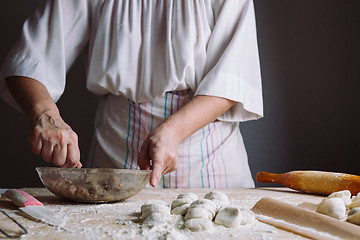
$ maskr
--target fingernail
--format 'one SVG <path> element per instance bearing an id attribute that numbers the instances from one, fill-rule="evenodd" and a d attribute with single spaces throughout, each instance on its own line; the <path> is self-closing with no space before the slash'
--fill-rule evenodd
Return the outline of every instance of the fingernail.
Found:
<path id="1" fill-rule="evenodd" d="M 154 187 L 156 187 L 159 181 L 156 177 L 153 182 L 154 183 Z"/>

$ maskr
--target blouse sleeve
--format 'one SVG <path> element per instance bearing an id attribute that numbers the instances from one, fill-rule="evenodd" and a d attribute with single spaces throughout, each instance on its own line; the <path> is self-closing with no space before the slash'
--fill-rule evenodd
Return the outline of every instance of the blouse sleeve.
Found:
<path id="1" fill-rule="evenodd" d="M 42 2 L 33 15 L 28 18 L 24 24 L 22 34 L 20 38 L 10 51 L 7 56 L 0 72 L 0 96 L 11 105 L 18 109 L 20 109 L 6 87 L 5 78 L 11 76 L 22 76 L 34 79 L 45 85 L 54 101 L 57 101 L 63 93 L 65 86 L 66 73 L 86 44 L 88 40 L 90 25 L 88 6 L 88 1 L 84 0 L 69 1 L 67 0 L 51 0 Z"/>
<path id="2" fill-rule="evenodd" d="M 232 108 L 219 117 L 220 120 L 227 121 L 246 121 L 261 118 L 263 114 L 262 89 L 259 59 L 257 43 L 255 17 L 253 3 L 251 0 L 227 0 L 214 11 L 215 19 L 215 23 L 212 34 L 209 41 L 207 51 L 207 59 L 205 71 L 205 76 L 199 84 L 194 95 L 208 95 L 226 98 L 238 102 Z"/>

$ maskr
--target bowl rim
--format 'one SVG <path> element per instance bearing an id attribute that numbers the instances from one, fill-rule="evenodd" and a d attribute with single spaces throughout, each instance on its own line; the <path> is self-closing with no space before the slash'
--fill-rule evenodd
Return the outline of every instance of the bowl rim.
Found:
<path id="1" fill-rule="evenodd" d="M 147 175 L 153 171 L 151 170 L 130 169 L 110 168 L 71 168 L 51 167 L 37 167 L 35 168 L 38 173 L 42 173 L 47 170 L 53 171 L 57 171 L 63 173 L 73 173 L 98 174 L 100 173 L 103 174 L 109 173 L 114 174 L 119 173 L 119 174 L 123 173 L 127 173 L 142 174 Z"/>

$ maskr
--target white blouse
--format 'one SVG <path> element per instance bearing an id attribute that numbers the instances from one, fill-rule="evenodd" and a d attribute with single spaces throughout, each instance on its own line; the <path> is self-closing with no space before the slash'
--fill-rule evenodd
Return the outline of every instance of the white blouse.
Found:
<path id="1" fill-rule="evenodd" d="M 0 95 L 12 105 L 17 106 L 8 91 L 4 79 L 8 76 L 26 76 L 37 80 L 44 84 L 55 101 L 59 99 L 65 88 L 66 73 L 85 47 L 88 51 L 87 76 L 87 87 L 91 92 L 101 95 L 109 94 L 125 96 L 135 102 L 146 102 L 165 95 L 169 91 L 191 89 L 195 95 L 207 95 L 223 97 L 238 102 L 235 106 L 219 118 L 224 121 L 243 121 L 260 118 L 263 114 L 261 79 L 257 44 L 255 18 L 252 0 L 86 0 L 49 0 L 43 2 L 32 16 L 25 22 L 22 36 L 10 52 L 1 70 L 0 81 Z"/>

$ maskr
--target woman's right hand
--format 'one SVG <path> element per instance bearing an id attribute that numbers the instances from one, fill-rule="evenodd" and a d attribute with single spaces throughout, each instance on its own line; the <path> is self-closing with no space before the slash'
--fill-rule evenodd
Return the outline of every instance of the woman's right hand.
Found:
<path id="1" fill-rule="evenodd" d="M 34 79 L 20 76 L 6 77 L 6 83 L 8 88 L 12 95 L 23 111 L 28 117 L 31 123 L 32 129 L 29 139 L 31 146 L 33 152 L 42 157 L 44 161 L 53 163 L 57 166 L 69 168 L 79 167 L 83 166 L 80 162 L 80 153 L 78 145 L 78 138 L 76 133 L 64 121 L 61 117 L 58 108 L 44 85 L 40 82 Z"/>
<path id="2" fill-rule="evenodd" d="M 29 139 L 33 153 L 42 157 L 45 162 L 50 162 L 57 166 L 67 168 L 81 167 L 80 158 L 80 153 L 78 145 L 78 139 L 77 134 L 73 131 L 69 125 L 65 123 L 58 113 L 53 113 L 48 111 L 35 118 L 32 124 L 32 131 Z"/>

